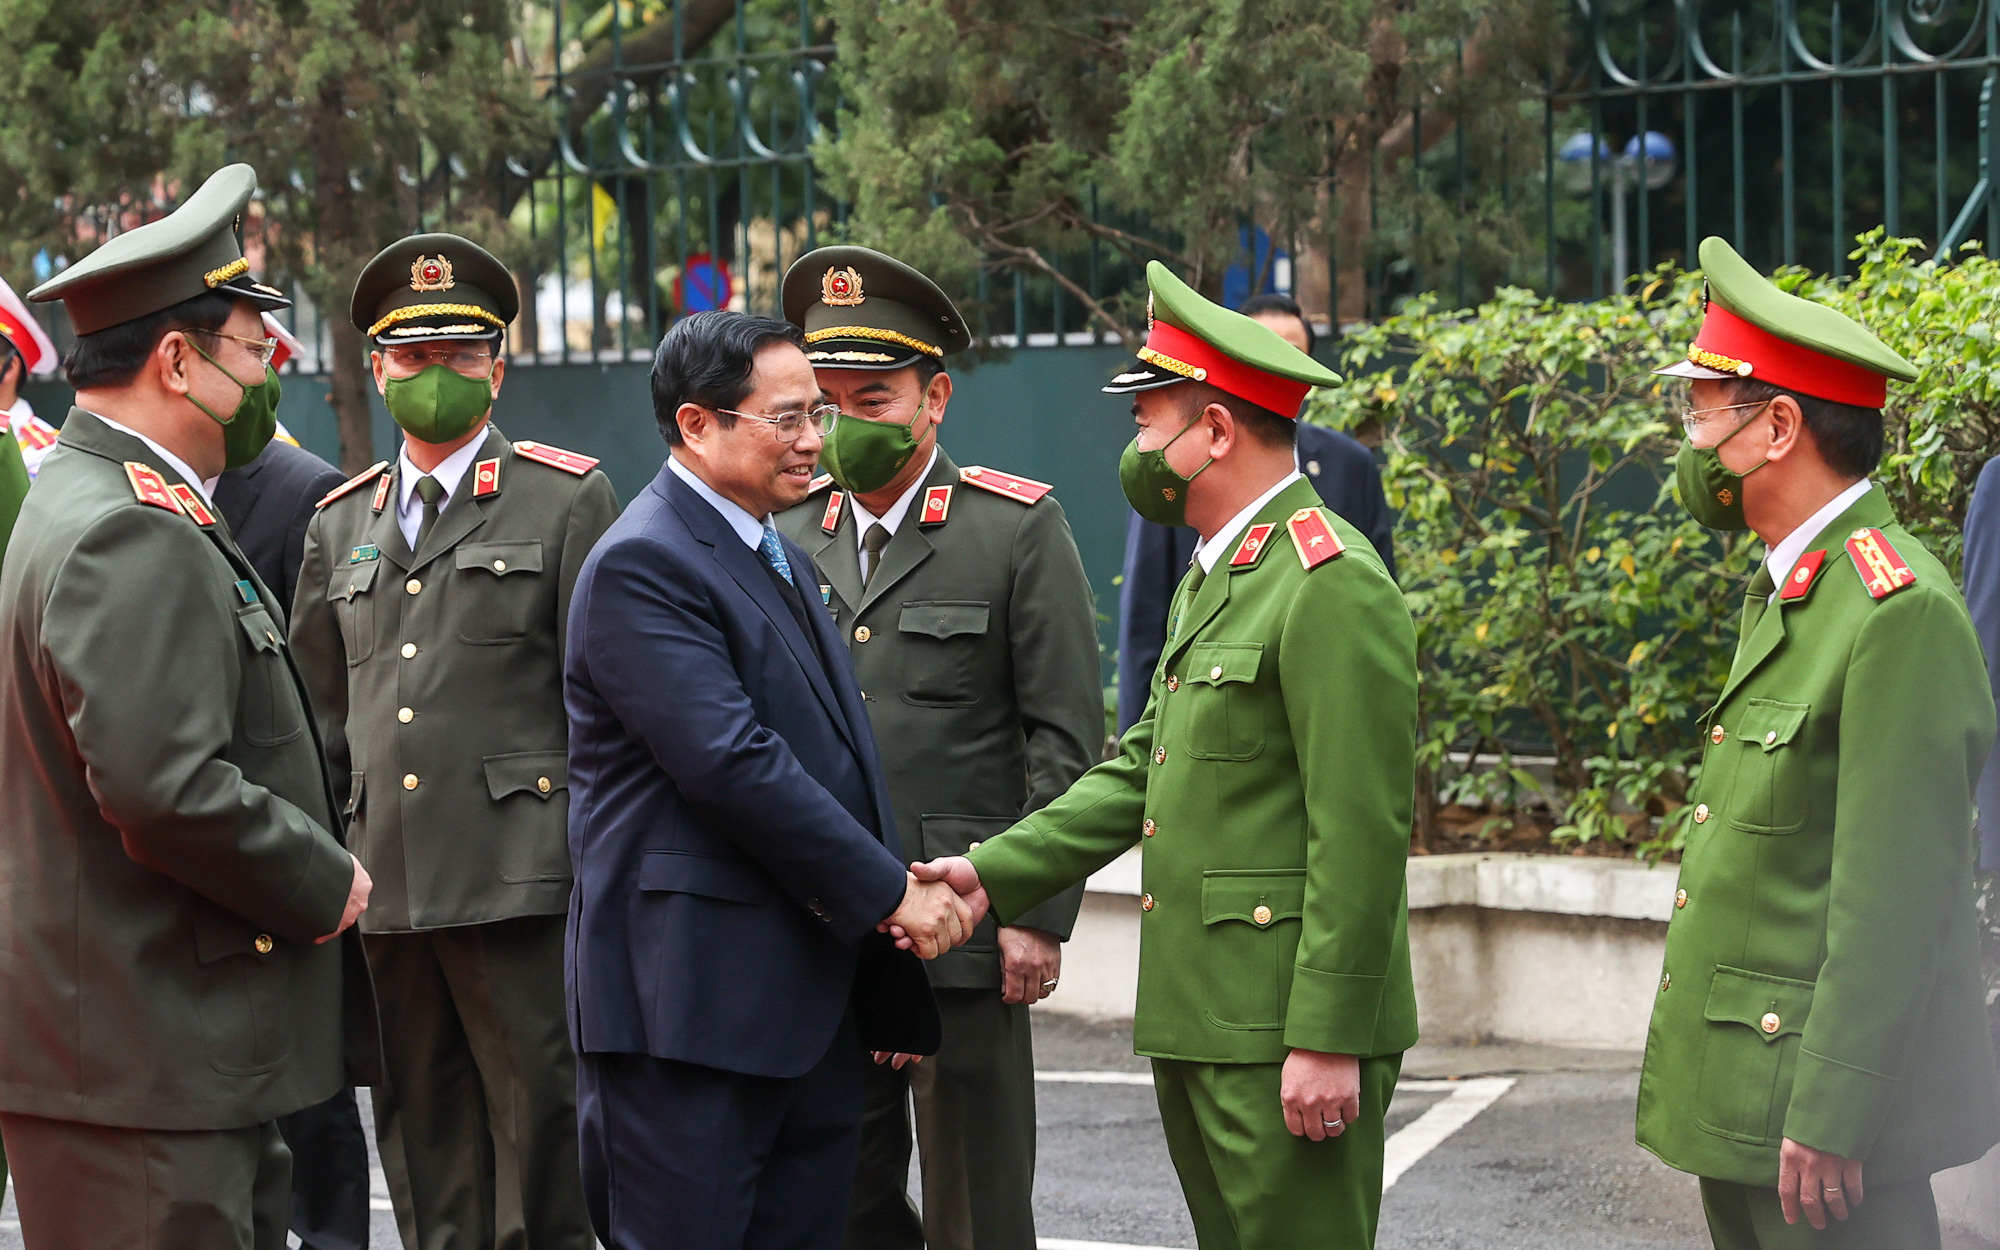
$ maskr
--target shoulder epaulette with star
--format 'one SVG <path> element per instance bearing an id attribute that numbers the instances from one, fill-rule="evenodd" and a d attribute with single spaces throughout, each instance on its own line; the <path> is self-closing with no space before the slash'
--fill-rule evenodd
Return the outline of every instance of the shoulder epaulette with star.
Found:
<path id="1" fill-rule="evenodd" d="M 1878 528 L 1863 528 L 1855 531 L 1845 544 L 1867 591 L 1875 599 L 1880 600 L 1915 582 L 1916 577 Z"/>
<path id="2" fill-rule="evenodd" d="M 123 466 L 136 498 L 140 501 L 177 514 L 183 514 L 183 508 L 163 476 L 150 466 L 143 463 L 127 461 Z"/>
<path id="3" fill-rule="evenodd" d="M 577 476 L 583 476 L 600 463 L 599 459 L 530 441 L 516 441 L 512 445 L 514 451 L 525 458 L 557 468 Z"/>
<path id="4" fill-rule="evenodd" d="M 1033 505 L 1053 489 L 1051 485 L 982 466 L 969 466 L 961 469 L 960 477 L 963 482 L 1015 500 L 1025 504 Z"/>
<path id="5" fill-rule="evenodd" d="M 389 461 L 383 460 L 377 462 L 366 470 L 331 490 L 316 503 L 315 508 L 321 508 L 365 484 L 389 467 Z"/>
<path id="6" fill-rule="evenodd" d="M 834 479 L 830 472 L 813 478 L 809 484 L 809 494 L 816 493 L 833 483 Z"/>
<path id="7" fill-rule="evenodd" d="M 1286 524 L 1303 568 L 1310 570 L 1341 555 L 1344 551 L 1344 545 L 1332 528 L 1323 509 L 1317 508 L 1303 508 L 1294 513 Z"/>

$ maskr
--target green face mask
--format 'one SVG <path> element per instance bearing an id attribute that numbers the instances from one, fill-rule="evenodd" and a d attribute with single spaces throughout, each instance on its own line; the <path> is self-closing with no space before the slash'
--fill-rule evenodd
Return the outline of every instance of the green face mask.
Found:
<path id="1" fill-rule="evenodd" d="M 386 378 L 384 395 L 386 405 L 396 424 L 417 441 L 436 444 L 449 443 L 470 431 L 492 406 L 491 376 L 470 379 L 441 364 L 432 364 L 409 378 Z"/>
<path id="2" fill-rule="evenodd" d="M 262 381 L 254 385 L 246 385 L 218 363 L 189 338 L 188 344 L 209 363 L 242 390 L 241 398 L 228 418 L 224 418 L 190 394 L 188 400 L 224 428 L 225 468 L 237 468 L 252 462 L 268 445 L 277 430 L 276 410 L 281 394 L 281 381 L 268 363 Z"/>
<path id="3" fill-rule="evenodd" d="M 1720 460 L 1719 449 L 1749 426 L 1762 412 L 1768 403 L 1712 447 L 1696 448 L 1691 441 L 1684 442 L 1676 456 L 1675 469 L 1676 485 L 1682 505 L 1697 522 L 1710 528 L 1726 531 L 1740 531 L 1747 528 L 1743 506 L 1742 479 L 1768 462 L 1768 458 L 1741 475 L 1727 469 Z"/>
<path id="4" fill-rule="evenodd" d="M 915 432 L 927 406 L 927 397 L 907 425 L 872 421 L 845 415 L 837 417 L 825 433 L 819 464 L 844 490 L 863 495 L 886 487 L 910 461 L 921 443 Z"/>
<path id="5" fill-rule="evenodd" d="M 1166 449 L 1193 428 L 1199 419 L 1190 422 L 1161 448 L 1145 451 L 1139 449 L 1137 436 L 1121 453 L 1119 468 L 1120 484 L 1129 503 L 1142 519 L 1167 526 L 1185 525 L 1188 485 L 1213 462 L 1213 456 L 1191 475 L 1184 477 L 1172 468 L 1166 460 Z"/>

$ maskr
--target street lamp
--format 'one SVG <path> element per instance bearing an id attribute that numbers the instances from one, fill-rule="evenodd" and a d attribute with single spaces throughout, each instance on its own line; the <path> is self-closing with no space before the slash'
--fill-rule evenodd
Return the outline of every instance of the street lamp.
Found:
<path id="1" fill-rule="evenodd" d="M 1677 151 L 1670 137 L 1656 130 L 1633 136 L 1615 157 L 1608 140 L 1581 132 L 1569 136 L 1557 153 L 1563 185 L 1572 194 L 1589 194 L 1592 178 L 1592 161 L 1594 156 L 1611 195 L 1612 237 L 1612 259 L 1614 286 L 1621 287 L 1630 272 L 1629 242 L 1624 197 L 1643 183 L 1646 189 L 1656 191 L 1664 187 L 1677 171 Z"/>

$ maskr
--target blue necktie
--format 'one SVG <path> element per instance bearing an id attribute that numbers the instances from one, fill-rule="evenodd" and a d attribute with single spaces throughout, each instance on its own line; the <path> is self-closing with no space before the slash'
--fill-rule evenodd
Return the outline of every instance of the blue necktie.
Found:
<path id="1" fill-rule="evenodd" d="M 775 527 L 767 521 L 763 529 L 760 551 L 771 566 L 786 582 L 796 588 L 796 584 L 788 558 L 785 553 Z"/>

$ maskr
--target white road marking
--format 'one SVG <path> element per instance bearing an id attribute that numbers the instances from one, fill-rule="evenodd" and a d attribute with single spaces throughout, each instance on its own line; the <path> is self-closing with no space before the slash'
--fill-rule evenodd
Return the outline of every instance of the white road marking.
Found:
<path id="1" fill-rule="evenodd" d="M 1453 1082 L 1422 1082 L 1425 1088 L 1449 1087 L 1449 1097 L 1430 1107 L 1386 1141 L 1383 1184 L 1385 1191 L 1396 1183 L 1404 1173 L 1437 1146 L 1489 1107 L 1516 1084 L 1512 1077 L 1470 1079 Z"/>
<path id="2" fill-rule="evenodd" d="M 1129 1245 L 1118 1243 L 1106 1243 L 1078 1240 L 1050 1238 L 1037 1238 L 1038 1250 L 1177 1250 L 1177 1248 Z"/>
<path id="3" fill-rule="evenodd" d="M 1151 1072 L 1095 1071 L 1036 1071 L 1035 1079 L 1042 1082 L 1142 1086 L 1151 1087 L 1155 1083 Z M 1075 1243 L 1082 1246 L 1088 1243 Z"/>

